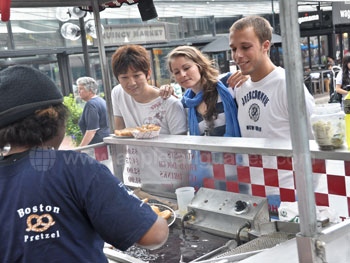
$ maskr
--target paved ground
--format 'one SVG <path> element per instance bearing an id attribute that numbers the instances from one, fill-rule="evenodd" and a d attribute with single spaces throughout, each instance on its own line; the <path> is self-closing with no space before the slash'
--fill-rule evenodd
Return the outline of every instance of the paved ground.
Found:
<path id="1" fill-rule="evenodd" d="M 320 94 L 314 95 L 316 105 L 317 104 L 327 104 L 330 96 L 329 95 L 328 93 L 323 93 L 325 94 Z"/>

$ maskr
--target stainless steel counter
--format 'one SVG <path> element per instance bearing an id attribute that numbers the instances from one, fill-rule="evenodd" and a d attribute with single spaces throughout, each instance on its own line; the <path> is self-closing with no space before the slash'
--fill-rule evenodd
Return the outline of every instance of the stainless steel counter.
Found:
<path id="1" fill-rule="evenodd" d="M 104 138 L 104 142 L 108 144 L 130 145 L 166 148 L 185 149 L 208 151 L 247 154 L 255 154 L 293 157 L 293 152 L 291 142 L 286 140 L 275 140 L 260 138 L 243 138 L 223 137 L 201 136 L 171 135 L 160 135 L 159 137 L 152 139 L 144 139 L 124 138 L 108 137 Z M 312 158 L 320 159 L 341 160 L 350 161 L 350 154 L 345 145 L 339 149 L 331 151 L 323 151 L 319 150 L 316 141 L 310 139 L 310 151 Z"/>

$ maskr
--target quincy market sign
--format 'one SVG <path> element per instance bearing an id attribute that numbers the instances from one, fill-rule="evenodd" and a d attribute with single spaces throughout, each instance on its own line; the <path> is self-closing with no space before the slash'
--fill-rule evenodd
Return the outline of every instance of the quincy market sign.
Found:
<path id="1" fill-rule="evenodd" d="M 167 29 L 165 24 L 150 24 L 148 25 L 109 25 L 105 26 L 104 35 L 103 37 L 105 46 L 120 45 L 124 44 L 153 43 L 157 43 L 168 42 Z"/>

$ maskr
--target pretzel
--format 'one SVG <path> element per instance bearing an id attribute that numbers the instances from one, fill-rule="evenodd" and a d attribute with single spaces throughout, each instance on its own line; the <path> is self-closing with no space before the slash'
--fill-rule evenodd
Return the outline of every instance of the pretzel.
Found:
<path id="1" fill-rule="evenodd" d="M 41 232 L 45 231 L 53 225 L 55 224 L 55 222 L 50 214 L 44 214 L 40 216 L 35 214 L 31 214 L 33 215 L 28 216 L 27 221 L 27 226 L 26 230 L 27 232 L 32 231 L 37 232 Z M 46 218 L 47 222 L 45 222 L 41 219 Z M 34 224 L 32 224 L 33 219 L 37 222 Z"/>
<path id="2" fill-rule="evenodd" d="M 161 212 L 160 211 L 159 216 L 160 216 L 164 218 L 165 219 L 171 218 L 170 217 L 172 214 L 170 210 L 165 210 Z"/>
<path id="3" fill-rule="evenodd" d="M 172 214 L 170 210 L 167 209 L 163 211 L 160 211 L 158 207 L 153 205 L 151 205 L 152 210 L 158 215 L 164 218 L 164 219 L 168 219 L 171 215 Z"/>
<path id="4" fill-rule="evenodd" d="M 160 130 L 160 126 L 158 126 L 153 124 L 149 124 L 147 125 L 143 125 L 140 127 L 135 128 L 140 132 L 158 131 Z"/>
<path id="5" fill-rule="evenodd" d="M 126 128 L 119 130 L 115 130 L 114 132 L 116 136 L 132 136 L 132 132 L 136 131 L 136 128 Z"/>

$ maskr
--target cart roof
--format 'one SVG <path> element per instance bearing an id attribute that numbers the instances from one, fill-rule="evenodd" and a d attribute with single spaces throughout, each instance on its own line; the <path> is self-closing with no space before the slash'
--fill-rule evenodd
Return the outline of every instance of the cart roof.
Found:
<path id="1" fill-rule="evenodd" d="M 92 2 L 91 0 L 12 0 L 11 3 L 11 7 L 15 8 L 24 7 L 50 7 L 69 6 L 90 6 Z M 101 5 L 105 3 L 111 2 L 111 0 L 95 0 Z"/>

